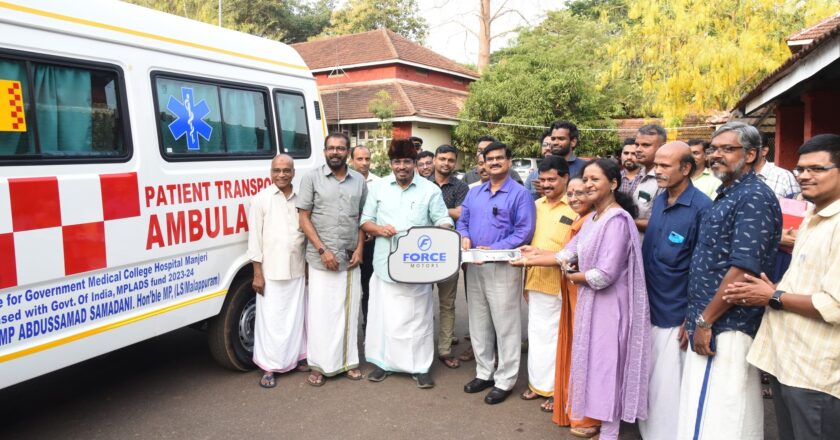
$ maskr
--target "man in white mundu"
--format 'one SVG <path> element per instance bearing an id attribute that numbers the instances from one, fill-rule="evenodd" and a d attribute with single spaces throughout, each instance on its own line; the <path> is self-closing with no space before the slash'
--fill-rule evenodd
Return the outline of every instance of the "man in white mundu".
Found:
<path id="1" fill-rule="evenodd" d="M 312 386 L 322 386 L 325 378 L 344 373 L 349 379 L 358 380 L 363 378 L 359 370 L 357 333 L 361 291 L 361 275 L 359 265 L 363 257 L 364 234 L 359 227 L 359 220 L 367 192 L 365 179 L 361 174 L 348 168 L 349 140 L 343 133 L 331 133 L 326 137 L 324 151 L 326 163 L 303 176 L 296 201 L 301 227 L 307 238 L 306 260 L 309 265 L 309 289 L 307 313 L 308 361 L 312 371 L 306 382 Z"/>
<path id="2" fill-rule="evenodd" d="M 256 308 L 254 352 L 253 361 L 264 373 L 260 381 L 261 387 L 270 388 L 276 386 L 274 372 L 282 373 L 295 369 L 306 356 L 306 338 L 304 326 L 305 294 L 304 235 L 300 229 L 295 204 L 295 195 L 291 183 L 295 173 L 293 159 L 287 155 L 278 155 L 271 162 L 271 178 L 274 184 L 263 189 L 251 199 L 247 256 L 252 262 L 254 273 L 252 286 L 256 292 Z"/>
<path id="3" fill-rule="evenodd" d="M 394 282 L 388 274 L 388 259 L 392 237 L 400 231 L 404 231 L 414 226 L 428 226 L 433 225 L 451 228 L 453 224 L 443 200 L 441 190 L 434 183 L 414 173 L 417 155 L 413 144 L 406 139 L 396 139 L 391 143 L 388 153 L 393 174 L 383 178 L 370 186 L 360 223 L 365 232 L 376 237 L 373 265 L 374 273 L 371 279 L 365 342 L 366 359 L 376 366 L 368 375 L 368 380 L 380 382 L 393 372 L 410 373 L 420 388 L 430 388 L 435 385 L 428 371 L 434 359 L 433 284 L 405 284 Z"/>

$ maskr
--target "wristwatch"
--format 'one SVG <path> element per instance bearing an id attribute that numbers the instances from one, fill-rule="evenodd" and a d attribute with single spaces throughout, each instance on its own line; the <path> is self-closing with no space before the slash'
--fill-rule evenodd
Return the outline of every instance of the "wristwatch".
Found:
<path id="1" fill-rule="evenodd" d="M 695 323 L 698 327 L 706 329 L 710 329 L 712 328 L 712 324 L 705 321 L 705 320 L 702 314 L 700 315 L 699 315 L 695 321 Z"/>
<path id="2" fill-rule="evenodd" d="M 319 255 L 323 255 L 326 251 L 324 247 L 320 247 L 319 249 L 318 247 L 318 253 Z"/>
<path id="3" fill-rule="evenodd" d="M 769 300 L 768 304 L 771 308 L 775 310 L 779 310 L 783 309 L 783 304 L 780 298 L 784 292 L 780 290 L 776 290 L 772 296 Z"/>

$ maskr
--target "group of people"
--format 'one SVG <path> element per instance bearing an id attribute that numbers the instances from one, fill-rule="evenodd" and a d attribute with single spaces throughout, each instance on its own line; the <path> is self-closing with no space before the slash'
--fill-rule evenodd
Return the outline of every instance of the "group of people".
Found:
<path id="1" fill-rule="evenodd" d="M 734 121 L 719 127 L 708 140 L 668 141 L 666 129 L 648 124 L 625 142 L 617 159 L 585 160 L 574 155 L 580 137 L 576 124 L 558 120 L 540 137 L 543 159 L 523 184 L 511 167 L 512 149 L 489 135 L 477 140 L 477 167 L 459 180 L 453 175 L 460 151 L 444 144 L 428 157 L 419 138 L 392 140 L 388 152 L 392 174 L 379 178 L 370 173 L 370 151 L 361 145 L 350 150 L 347 136 L 333 132 L 325 141 L 326 164 L 301 177 L 299 190 L 291 188 L 295 162 L 283 154 L 272 160 L 272 184 L 255 197 L 251 205 L 249 247 L 257 296 L 254 361 L 263 371 L 261 386 L 275 386 L 274 373 L 311 368 L 307 382 L 316 387 L 337 374 L 361 380 L 356 342 L 358 321 L 364 321 L 365 359 L 375 366 L 366 376 L 375 383 L 394 373 L 409 373 L 421 389 L 435 386 L 430 370 L 436 354 L 445 367 L 458 368 L 460 361 L 475 357 L 475 378 L 464 386 L 465 393 L 483 392 L 486 404 L 503 403 L 517 384 L 523 338 L 528 340 L 526 400 L 541 399 L 541 408 L 578 437 L 618 438 L 621 421 L 638 422 L 643 439 L 762 439 L 764 424 L 760 370 L 766 372 L 772 390 L 780 438 L 829 439 L 840 430 L 840 244 L 840 135 L 817 135 L 800 146 L 797 166 L 790 172 L 767 160 L 769 149 L 756 128 Z M 521 257 L 511 262 L 479 261 L 462 266 L 469 323 L 470 357 L 453 356 L 455 298 L 460 275 L 431 284 L 401 284 L 389 278 L 387 262 L 393 238 L 416 226 L 452 227 L 461 235 L 461 249 L 520 250 Z M 804 199 L 810 206 L 801 224 L 784 225 L 780 199 Z M 434 285 L 440 302 L 439 330 L 434 344 Z M 520 300 L 528 302 L 527 335 L 521 335 Z M 308 293 L 305 289 L 305 262 L 308 266 Z"/>

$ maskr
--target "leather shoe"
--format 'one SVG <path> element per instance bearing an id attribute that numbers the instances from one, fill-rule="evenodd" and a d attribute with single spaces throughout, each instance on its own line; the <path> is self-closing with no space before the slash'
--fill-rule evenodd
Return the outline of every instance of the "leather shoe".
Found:
<path id="1" fill-rule="evenodd" d="M 474 378 L 474 379 L 464 386 L 464 391 L 467 393 L 476 393 L 484 390 L 494 385 L 494 381 L 490 380 L 483 380 L 478 378 Z"/>
<path id="2" fill-rule="evenodd" d="M 484 402 L 491 405 L 500 403 L 504 401 L 511 394 L 511 390 L 506 391 L 496 387 L 493 387 L 489 393 L 485 396 Z"/>

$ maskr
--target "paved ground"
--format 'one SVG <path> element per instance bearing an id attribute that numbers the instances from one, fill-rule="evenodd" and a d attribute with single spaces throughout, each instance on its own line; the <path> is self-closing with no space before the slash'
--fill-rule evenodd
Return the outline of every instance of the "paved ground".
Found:
<path id="1" fill-rule="evenodd" d="M 235 373 L 217 367 L 208 354 L 203 333 L 190 329 L 183 329 L 0 391 L 0 439 L 83 438 L 87 439 L 168 438 L 182 439 L 213 438 L 416 439 L 418 435 L 431 438 L 485 439 L 572 439 L 567 430 L 551 424 L 550 415 L 539 411 L 539 401 L 522 401 L 517 397 L 526 387 L 524 368 L 514 395 L 501 405 L 490 406 L 483 403 L 483 394 L 469 395 L 462 392 L 462 386 L 474 376 L 474 363 L 470 362 L 456 370 L 449 370 L 436 360 L 432 372 L 437 384 L 433 390 L 419 390 L 408 376 L 391 376 L 382 383 L 354 382 L 343 378 L 330 380 L 321 389 L 305 385 L 303 372 L 278 376 L 277 388 L 266 390 L 258 387 L 258 373 Z M 466 327 L 463 295 L 459 292 L 457 335 L 462 336 Z M 622 427 L 622 439 L 637 439 L 638 433 L 634 426 Z M 776 439 L 773 423 L 767 423 L 767 439 Z M 768 420 L 772 420 L 772 407 L 767 400 Z M 464 347 L 463 342 L 456 348 L 459 353 Z"/>

